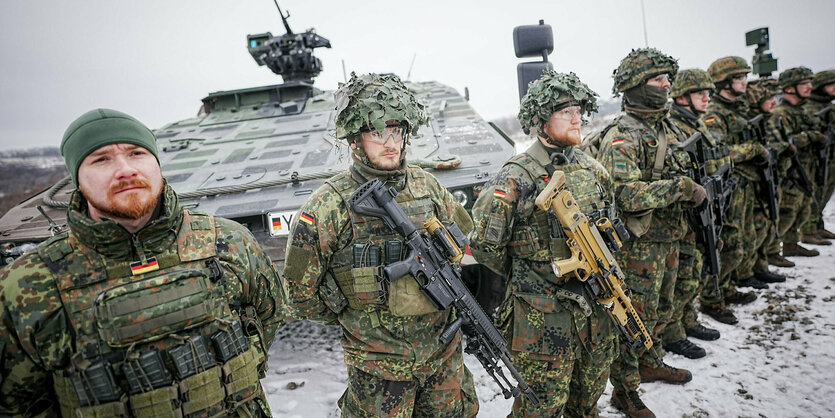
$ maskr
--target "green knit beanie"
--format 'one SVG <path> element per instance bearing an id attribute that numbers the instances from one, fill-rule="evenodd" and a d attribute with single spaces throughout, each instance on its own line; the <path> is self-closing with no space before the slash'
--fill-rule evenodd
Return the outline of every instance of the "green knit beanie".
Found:
<path id="1" fill-rule="evenodd" d="M 82 115 L 71 123 L 64 134 L 61 146 L 61 153 L 65 160 L 65 163 L 74 183 L 77 185 L 78 168 L 85 157 L 102 146 L 119 143 L 128 143 L 143 147 L 150 151 L 159 161 L 155 137 L 151 130 L 134 118 L 124 113 L 109 109 L 100 108 L 89 111 Z"/>

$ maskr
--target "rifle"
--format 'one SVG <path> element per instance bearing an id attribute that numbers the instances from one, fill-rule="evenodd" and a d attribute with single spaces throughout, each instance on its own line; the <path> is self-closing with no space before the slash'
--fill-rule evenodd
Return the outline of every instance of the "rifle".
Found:
<path id="1" fill-rule="evenodd" d="M 696 234 L 697 241 L 701 243 L 706 249 L 706 265 L 705 272 L 713 278 L 714 291 L 717 296 L 721 295 L 719 276 L 721 268 L 719 244 L 720 235 L 724 220 L 725 194 L 724 180 L 723 176 L 730 170 L 730 165 L 726 164 L 708 176 L 706 169 L 706 148 L 704 135 L 700 132 L 696 132 L 676 148 L 689 154 L 692 168 L 686 174 L 705 189 L 706 197 L 703 203 L 689 211 Z M 777 204 L 775 192 L 774 199 L 775 208 Z"/>
<path id="2" fill-rule="evenodd" d="M 590 295 L 609 315 L 627 344 L 634 349 L 643 345 L 660 366 L 661 361 L 654 349 L 651 337 L 631 303 L 630 293 L 625 284 L 625 278 L 612 254 L 622 247 L 619 235 L 628 238 L 629 234 L 617 218 L 612 223 L 608 218 L 602 217 L 595 221 L 592 229 L 588 217 L 580 211 L 571 193 L 564 184 L 565 176 L 563 171 L 555 171 L 545 189 L 537 197 L 535 203 L 540 210 L 553 210 L 564 230 L 567 238 L 566 242 L 572 254 L 572 258 L 553 261 L 552 266 L 556 277 L 562 277 L 570 273 L 583 284 L 582 290 L 586 299 Z"/>
<path id="3" fill-rule="evenodd" d="M 383 270 L 388 281 L 396 281 L 408 274 L 412 275 L 418 283 L 423 293 L 440 311 L 454 305 L 457 317 L 441 335 L 440 342 L 447 345 L 461 328 L 468 337 L 465 352 L 474 355 L 501 389 L 505 398 L 518 397 L 521 389 L 532 404 L 538 405 L 539 401 L 532 389 L 528 386 L 513 365 L 507 349 L 507 343 L 469 291 L 461 278 L 462 270 L 459 262 L 463 256 L 462 248 L 468 246 L 468 239 L 454 222 L 445 227 L 437 218 L 433 217 L 423 225 L 427 231 L 420 234 L 394 199 L 398 192 L 393 188 L 386 188 L 379 179 L 374 178 L 360 186 L 349 198 L 350 205 L 359 214 L 378 217 L 391 229 L 405 238 L 408 250 L 406 259 L 387 265 Z M 518 389 L 511 384 L 502 371 L 499 360 L 505 365 L 518 384 Z"/>
<path id="4" fill-rule="evenodd" d="M 821 130 L 824 134 L 826 138 L 825 142 L 818 150 L 817 159 L 818 157 L 819 167 L 815 177 L 818 184 L 824 187 L 826 186 L 828 180 L 829 170 L 829 163 L 831 156 L 831 151 L 833 140 L 833 136 L 835 136 L 835 132 L 833 132 L 833 124 L 826 124 L 825 120 L 828 113 L 834 110 L 829 105 L 814 115 L 821 120 Z"/>
<path id="5" fill-rule="evenodd" d="M 801 192 L 812 199 L 817 205 L 817 200 L 814 194 L 814 187 L 808 176 L 805 168 L 799 158 L 799 151 L 791 155 L 791 165 L 788 171 L 794 174 L 793 180 Z M 794 138 L 788 135 L 785 125 L 782 123 L 782 119 L 778 118 L 777 121 L 777 125 L 781 133 L 790 145 L 794 146 Z"/>
<path id="6" fill-rule="evenodd" d="M 779 215 L 778 190 L 778 170 L 777 166 L 778 160 L 778 152 L 774 147 L 769 147 L 764 132 L 764 127 L 765 119 L 761 113 L 748 121 L 754 133 L 758 140 L 769 152 L 769 156 L 766 160 L 765 164 L 761 166 L 762 183 L 762 187 L 765 191 L 765 201 L 769 214 L 769 218 L 774 225 L 775 238 L 779 240 L 778 219 Z"/>

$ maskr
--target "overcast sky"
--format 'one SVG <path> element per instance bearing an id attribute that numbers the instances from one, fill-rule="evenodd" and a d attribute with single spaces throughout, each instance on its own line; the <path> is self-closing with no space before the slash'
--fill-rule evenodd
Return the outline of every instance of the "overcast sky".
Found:
<path id="1" fill-rule="evenodd" d="M 76 117 L 94 107 L 110 107 L 133 115 L 153 128 L 197 114 L 201 99 L 211 92 L 279 83 L 281 79 L 264 67 L 258 67 L 246 51 L 246 35 L 264 32 L 284 33 L 272 0 L 180 0 L 126 1 L 122 0 L 42 1 L 4 0 L 0 18 L 0 150 L 59 144 L 65 127 Z M 313 27 L 332 42 L 332 49 L 316 50 L 325 67 L 315 85 L 331 90 L 343 79 L 342 60 L 349 72 L 395 72 L 405 78 L 413 55 L 412 81 L 438 80 L 459 90 L 469 87 L 472 104 L 486 119 L 516 114 L 518 102 L 516 64 L 525 60 L 514 58 L 512 27 L 544 21 L 553 26 L 556 48 L 549 58 L 559 71 L 573 71 L 604 98 L 611 98 L 612 71 L 631 48 L 644 47 L 640 0 L 599 1 L 525 0 L 501 1 L 394 1 L 282 0 L 280 6 L 291 13 L 290 24 L 294 32 Z M 835 68 L 835 1 L 790 1 L 778 0 L 740 1 L 693 1 L 645 0 L 648 44 L 678 58 L 681 68 L 706 68 L 715 58 L 737 54 L 751 60 L 754 48 L 745 46 L 744 33 L 752 29 L 769 26 L 773 56 L 779 59 L 779 70 L 804 64 L 816 71 Z"/>

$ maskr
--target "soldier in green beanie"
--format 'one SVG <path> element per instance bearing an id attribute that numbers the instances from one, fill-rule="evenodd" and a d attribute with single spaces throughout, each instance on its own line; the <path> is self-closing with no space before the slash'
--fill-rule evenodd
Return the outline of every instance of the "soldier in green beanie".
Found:
<path id="1" fill-rule="evenodd" d="M 77 188 L 68 207 L 68 230 L 45 241 L 0 272 L 0 415 L 42 416 L 271 416 L 260 381 L 266 370 L 266 355 L 282 318 L 283 304 L 278 274 L 249 231 L 235 222 L 181 208 L 175 191 L 163 180 L 153 133 L 136 119 L 115 110 L 97 109 L 82 115 L 68 127 L 60 148 Z"/>

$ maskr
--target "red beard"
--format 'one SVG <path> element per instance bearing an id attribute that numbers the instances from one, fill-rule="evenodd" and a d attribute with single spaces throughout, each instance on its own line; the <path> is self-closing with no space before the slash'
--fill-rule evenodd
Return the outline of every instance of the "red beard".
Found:
<path id="1" fill-rule="evenodd" d="M 147 190 L 151 190 L 151 185 L 147 182 L 143 180 L 133 180 L 120 182 L 110 187 L 107 193 L 107 198 L 105 202 L 99 202 L 88 199 L 88 202 L 106 217 L 135 220 L 139 219 L 146 215 L 155 208 L 160 197 L 161 193 L 156 196 L 150 197 L 147 193 L 123 192 L 128 194 L 122 196 L 116 197 L 116 193 L 120 190 L 130 187 L 138 187 Z"/>

